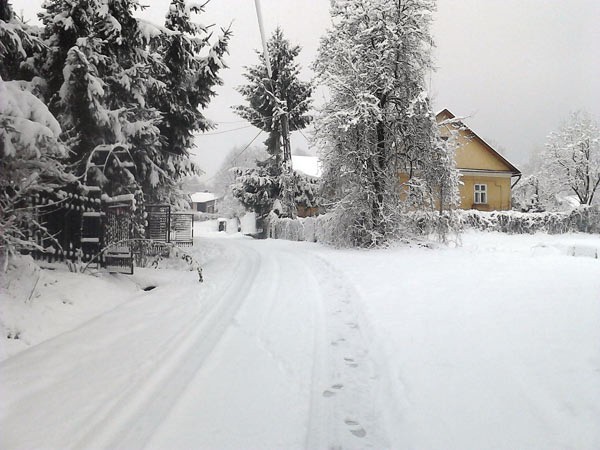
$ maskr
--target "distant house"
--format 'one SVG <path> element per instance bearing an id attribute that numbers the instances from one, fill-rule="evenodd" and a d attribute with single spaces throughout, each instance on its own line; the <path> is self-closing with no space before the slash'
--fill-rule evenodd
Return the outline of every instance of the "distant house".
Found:
<path id="1" fill-rule="evenodd" d="M 458 147 L 456 151 L 456 163 L 462 183 L 459 187 L 461 209 L 475 209 L 485 211 L 511 209 L 511 189 L 521 177 L 521 172 L 475 133 L 459 121 L 451 120 L 456 118 L 448 109 L 444 109 L 435 116 L 440 127 L 440 131 L 443 137 L 448 137 L 451 133 L 456 132 L 458 140 Z"/>
<path id="2" fill-rule="evenodd" d="M 454 133 L 459 141 L 455 157 L 461 183 L 459 189 L 461 209 L 474 209 L 486 211 L 511 209 L 511 190 L 521 177 L 521 172 L 504 157 L 464 124 L 455 117 L 448 109 L 444 109 L 436 115 L 441 135 L 447 137 Z M 297 156 L 293 155 L 292 162 L 294 170 L 305 174 L 316 179 L 321 176 L 321 169 L 317 157 Z M 318 208 L 304 208 L 298 207 L 298 215 L 302 217 L 317 214 Z M 401 181 L 407 181 L 407 175 L 400 174 Z"/>
<path id="3" fill-rule="evenodd" d="M 322 172 L 318 157 L 314 156 L 306 156 L 292 155 L 292 166 L 294 171 L 302 173 L 311 177 L 318 178 L 320 177 Z"/>
<path id="4" fill-rule="evenodd" d="M 216 194 L 208 192 L 197 192 L 190 195 L 191 199 L 191 207 L 193 211 L 208 213 L 214 213 L 218 212 L 218 202 L 219 198 Z"/>

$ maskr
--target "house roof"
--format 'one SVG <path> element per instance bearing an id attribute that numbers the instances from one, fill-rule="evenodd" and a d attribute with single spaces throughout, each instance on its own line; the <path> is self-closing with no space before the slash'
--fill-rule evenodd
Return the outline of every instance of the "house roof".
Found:
<path id="1" fill-rule="evenodd" d="M 309 176 L 316 177 L 320 177 L 322 172 L 319 162 L 318 157 L 314 156 L 304 156 L 292 155 L 292 166 L 295 171 L 301 172 Z"/>
<path id="2" fill-rule="evenodd" d="M 518 169 L 503 156 L 492 147 L 473 131 L 473 130 L 466 126 L 462 120 L 458 119 L 458 120 L 464 127 L 468 132 L 472 138 L 476 139 L 482 146 L 486 150 L 503 163 L 509 168 L 512 175 L 517 176 L 521 175 L 521 171 Z M 444 109 L 436 114 L 436 118 L 438 121 L 442 118 L 449 119 L 456 119 L 455 115 L 447 109 Z"/>
<path id="3" fill-rule="evenodd" d="M 204 203 L 218 199 L 218 197 L 216 194 L 208 192 L 197 192 L 190 195 L 191 199 L 193 203 Z"/>

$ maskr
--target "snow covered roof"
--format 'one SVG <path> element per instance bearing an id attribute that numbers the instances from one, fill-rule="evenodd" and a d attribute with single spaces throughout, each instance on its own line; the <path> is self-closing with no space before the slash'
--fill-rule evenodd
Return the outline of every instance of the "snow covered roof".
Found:
<path id="1" fill-rule="evenodd" d="M 216 194 L 208 192 L 197 192 L 190 195 L 191 199 L 193 203 L 204 203 L 218 199 L 218 197 Z"/>
<path id="2" fill-rule="evenodd" d="M 292 166 L 295 171 L 301 172 L 308 176 L 317 177 L 321 177 L 322 171 L 319 162 L 318 157 L 312 156 L 302 156 L 292 155 Z"/>

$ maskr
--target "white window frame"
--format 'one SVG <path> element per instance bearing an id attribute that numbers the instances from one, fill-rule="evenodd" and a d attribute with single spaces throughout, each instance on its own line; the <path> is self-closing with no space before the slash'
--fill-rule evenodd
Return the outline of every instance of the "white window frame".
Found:
<path id="1" fill-rule="evenodd" d="M 474 187 L 474 204 L 487 204 L 488 196 L 487 188 L 487 184 L 475 184 Z"/>

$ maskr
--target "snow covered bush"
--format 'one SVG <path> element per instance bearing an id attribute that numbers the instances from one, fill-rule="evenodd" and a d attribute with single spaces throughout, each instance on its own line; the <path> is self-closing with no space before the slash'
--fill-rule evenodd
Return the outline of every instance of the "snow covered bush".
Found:
<path id="1" fill-rule="evenodd" d="M 472 210 L 464 211 L 458 211 L 457 215 L 463 227 L 485 231 L 497 231 L 512 234 L 532 234 L 538 232 L 546 232 L 550 234 L 557 234 L 573 232 L 600 233 L 600 207 L 581 207 L 569 213 L 561 212 L 540 212 L 542 213 L 507 211 L 485 212 Z"/>
<path id="2" fill-rule="evenodd" d="M 305 241 L 304 225 L 302 219 L 280 218 L 270 218 L 269 231 L 269 238 L 284 239 L 294 241 Z"/>

